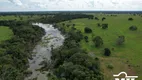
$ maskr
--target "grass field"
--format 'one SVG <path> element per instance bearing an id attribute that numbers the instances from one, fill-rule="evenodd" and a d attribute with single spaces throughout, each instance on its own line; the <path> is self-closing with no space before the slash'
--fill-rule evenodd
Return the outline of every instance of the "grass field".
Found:
<path id="1" fill-rule="evenodd" d="M 81 44 L 82 48 L 85 49 L 92 54 L 94 54 L 100 58 L 101 62 L 101 68 L 104 73 L 105 77 L 105 80 L 114 80 L 113 78 L 113 74 L 117 74 L 122 71 L 124 71 L 128 73 L 128 75 L 135 75 L 140 77 L 136 80 L 141 80 L 142 78 L 142 56 L 142 17 L 137 15 L 136 16 L 128 14 L 118 14 L 115 18 L 115 16 L 106 15 L 102 14 L 94 14 L 94 16 L 98 17 L 100 20 L 96 21 L 98 20 L 81 19 L 77 19 L 73 20 L 71 22 L 67 21 L 62 23 L 69 24 L 73 24 L 77 25 L 74 27 L 83 32 L 83 35 L 85 35 L 89 37 L 89 41 L 87 44 L 83 39 L 80 44 Z M 96 48 L 93 43 L 92 40 L 92 36 L 101 36 L 104 42 L 104 45 L 100 48 Z M 117 45 L 116 44 L 116 40 L 120 35 L 124 35 L 126 40 L 124 44 L 119 46 Z M 114 50 L 111 50 L 112 54 L 110 57 L 105 57 L 103 54 L 104 47 L 105 48 L 110 48 L 110 49 L 114 48 Z M 100 27 L 97 26 L 97 23 L 108 23 L 109 27 L 105 30 Z M 84 28 L 87 27 L 88 27 L 92 29 L 93 31 L 93 33 L 88 34 L 84 33 Z M 131 31 L 130 32 L 129 27 L 133 25 L 137 26 L 138 30 L 136 31 Z M 111 70 L 106 67 L 110 64 L 113 65 L 114 68 Z M 128 21 L 128 18 L 131 17 L 135 20 L 131 21 Z M 107 20 L 101 21 L 102 16 L 103 17 L 107 18 L 105 19 Z M 68 28 L 66 27 L 65 27 L 66 29 Z"/>
<path id="2" fill-rule="evenodd" d="M 3 41 L 10 39 L 12 37 L 13 33 L 11 29 L 8 28 L 10 27 L 0 26 L 0 43 Z"/>

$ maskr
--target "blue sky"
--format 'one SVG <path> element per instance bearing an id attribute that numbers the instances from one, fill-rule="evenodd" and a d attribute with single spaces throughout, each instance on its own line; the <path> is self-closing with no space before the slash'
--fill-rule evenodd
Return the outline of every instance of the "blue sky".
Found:
<path id="1" fill-rule="evenodd" d="M 102 10 L 106 10 L 105 11 L 109 10 L 118 11 L 142 11 L 142 0 L 0 0 L 0 9 L 1 13 L 3 11 L 53 11 L 70 10 L 100 10 L 98 11 Z"/>

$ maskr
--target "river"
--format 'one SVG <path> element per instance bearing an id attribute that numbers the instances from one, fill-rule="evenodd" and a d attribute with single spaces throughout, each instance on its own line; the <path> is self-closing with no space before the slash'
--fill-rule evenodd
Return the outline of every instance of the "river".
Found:
<path id="1" fill-rule="evenodd" d="M 33 51 L 34 54 L 32 55 L 32 59 L 29 59 L 29 66 L 28 70 L 32 72 L 32 74 L 24 79 L 26 80 L 30 80 L 34 79 L 39 80 L 48 80 L 47 76 L 48 72 L 49 71 L 44 71 L 42 72 L 37 69 L 39 69 L 44 66 L 40 64 L 44 61 L 46 61 L 50 62 L 51 60 L 51 50 L 52 46 L 54 48 L 56 48 L 62 45 L 64 40 L 64 37 L 59 30 L 53 27 L 53 25 L 47 24 L 37 23 L 33 23 L 33 25 L 36 25 L 43 28 L 45 30 L 46 34 L 42 37 L 42 41 L 37 45 L 35 47 Z"/>

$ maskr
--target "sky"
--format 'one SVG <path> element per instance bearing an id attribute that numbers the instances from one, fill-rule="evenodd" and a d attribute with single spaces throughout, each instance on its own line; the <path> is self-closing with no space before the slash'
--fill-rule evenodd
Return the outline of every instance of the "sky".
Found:
<path id="1" fill-rule="evenodd" d="M 142 11 L 142 0 L 0 0 L 0 12 L 11 11 L 86 11 L 84 10 L 91 11 Z"/>

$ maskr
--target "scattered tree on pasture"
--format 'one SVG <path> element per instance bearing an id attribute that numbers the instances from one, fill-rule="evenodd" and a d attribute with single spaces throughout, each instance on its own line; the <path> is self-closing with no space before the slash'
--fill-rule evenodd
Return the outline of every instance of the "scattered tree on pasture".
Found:
<path id="1" fill-rule="evenodd" d="M 96 26 L 101 27 L 101 24 L 99 23 L 96 24 L 98 25 Z"/>
<path id="2" fill-rule="evenodd" d="M 133 18 L 128 18 L 129 21 L 133 21 Z"/>
<path id="3" fill-rule="evenodd" d="M 103 41 L 101 37 L 99 36 L 95 36 L 97 37 L 93 38 L 93 41 L 96 47 L 99 47 L 103 45 Z"/>
<path id="4" fill-rule="evenodd" d="M 137 27 L 136 26 L 132 26 L 128 28 L 130 29 L 129 30 L 133 31 L 137 30 Z"/>
<path id="5" fill-rule="evenodd" d="M 98 17 L 95 17 L 95 20 L 99 20 Z"/>
<path id="6" fill-rule="evenodd" d="M 85 33 L 92 33 L 92 29 L 88 28 L 90 27 L 85 27 L 84 30 Z"/>
<path id="7" fill-rule="evenodd" d="M 122 45 L 125 41 L 125 36 L 118 36 L 117 43 L 118 45 Z"/>
<path id="8" fill-rule="evenodd" d="M 106 56 L 110 56 L 111 54 L 111 53 L 110 49 L 106 48 L 104 50 L 104 55 Z"/>
<path id="9" fill-rule="evenodd" d="M 103 21 L 107 18 L 103 17 L 102 20 Z"/>
<path id="10" fill-rule="evenodd" d="M 108 24 L 102 24 L 102 29 L 107 29 L 108 28 Z"/>

